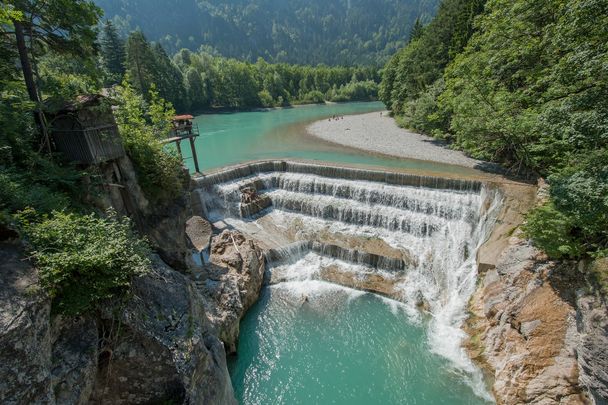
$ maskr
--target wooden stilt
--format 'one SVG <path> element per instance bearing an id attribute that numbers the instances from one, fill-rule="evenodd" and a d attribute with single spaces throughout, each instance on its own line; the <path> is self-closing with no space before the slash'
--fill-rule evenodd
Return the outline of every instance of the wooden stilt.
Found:
<path id="1" fill-rule="evenodd" d="M 183 159 L 183 157 L 180 144 L 180 140 L 178 140 L 175 142 L 178 153 L 181 159 Z"/>
<path id="2" fill-rule="evenodd" d="M 192 155 L 194 162 L 195 167 L 195 171 L 198 173 L 200 172 L 199 168 L 198 159 L 195 146 L 194 137 L 189 137 L 190 144 L 191 148 Z"/>

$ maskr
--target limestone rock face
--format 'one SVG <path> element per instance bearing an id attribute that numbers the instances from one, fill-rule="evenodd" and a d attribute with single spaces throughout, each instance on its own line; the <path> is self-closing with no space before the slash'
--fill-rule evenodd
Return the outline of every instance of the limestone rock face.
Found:
<path id="1" fill-rule="evenodd" d="M 91 317 L 68 318 L 63 319 L 59 316 L 51 320 L 53 337 L 52 356 L 52 368 L 51 375 L 56 404 L 87 404 L 91 395 L 97 372 L 98 348 L 98 329 L 96 320 Z"/>
<path id="2" fill-rule="evenodd" d="M 608 312 L 605 302 L 593 295 L 581 295 L 577 298 L 577 321 L 580 340 L 577 350 L 580 373 L 580 381 L 589 391 L 597 404 L 608 404 Z"/>
<path id="3" fill-rule="evenodd" d="M 576 271 L 571 265 L 550 262 L 526 241 L 513 237 L 494 268 L 481 277 L 482 283 L 472 298 L 470 305 L 472 315 L 467 324 L 468 332 L 472 337 L 467 348 L 474 358 L 487 366 L 494 374 L 493 390 L 498 404 L 526 403 L 539 404 L 576 404 L 588 402 L 584 389 L 579 383 L 579 370 L 576 352 L 578 344 L 575 297 Z"/>
<path id="4" fill-rule="evenodd" d="M 54 403 L 51 379 L 51 355 L 50 301 L 37 287 L 37 275 L 35 269 L 24 259 L 20 246 L 8 243 L 0 243 L 0 377 L 0 404 Z"/>
<path id="5" fill-rule="evenodd" d="M 235 353 L 239 332 L 239 322 L 249 308 L 257 301 L 262 285 L 265 268 L 264 257 L 261 250 L 256 243 L 239 232 L 226 230 L 219 235 L 213 238 L 211 245 L 211 262 L 206 268 L 206 273 L 203 281 L 198 284 L 206 298 L 206 309 L 210 320 L 216 328 L 219 338 L 225 343 L 227 352 Z"/>
<path id="6" fill-rule="evenodd" d="M 146 403 L 170 400 L 176 403 L 211 404 L 230 404 L 235 403 L 232 387 L 226 365 L 224 348 L 220 341 L 210 333 L 202 302 L 202 298 L 190 279 L 166 266 L 162 261 L 156 260 L 152 272 L 135 280 L 132 287 L 132 297 L 118 314 L 105 313 L 102 327 L 103 333 L 99 369 L 91 402 L 113 404 Z"/>
<path id="7" fill-rule="evenodd" d="M 132 161 L 126 156 L 114 161 L 99 166 L 102 177 L 108 186 L 96 193 L 94 198 L 90 197 L 90 203 L 100 209 L 105 210 L 111 207 L 121 214 L 131 217 L 136 227 L 142 234 L 147 235 L 155 249 L 163 260 L 172 267 L 185 272 L 190 264 L 190 256 L 185 231 L 185 224 L 190 215 L 190 195 L 185 191 L 172 201 L 162 205 L 154 205 L 146 197 L 138 182 L 137 176 Z"/>

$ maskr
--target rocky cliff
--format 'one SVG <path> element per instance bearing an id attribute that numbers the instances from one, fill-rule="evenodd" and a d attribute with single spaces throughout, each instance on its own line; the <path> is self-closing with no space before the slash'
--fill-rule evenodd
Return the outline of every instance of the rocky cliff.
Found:
<path id="1" fill-rule="evenodd" d="M 138 229 L 150 239 L 158 254 L 152 258 L 153 265 L 147 274 L 133 280 L 131 291 L 126 301 L 109 302 L 95 313 L 80 318 L 65 318 L 51 314 L 51 300 L 38 286 L 37 271 L 27 259 L 21 241 L 0 241 L 0 369 L 0 404 L 42 403 L 75 404 L 97 403 L 101 404 L 152 403 L 231 404 L 236 403 L 226 363 L 226 346 L 231 353 L 236 350 L 239 320 L 258 297 L 264 272 L 264 260 L 258 245 L 236 232 L 226 232 L 214 239 L 212 261 L 202 272 L 193 270 L 185 228 L 191 213 L 187 191 L 163 206 L 151 207 L 139 187 L 130 161 L 126 158 L 101 169 L 109 185 L 90 202 L 100 209 L 113 208 L 132 217 Z"/>
<path id="2" fill-rule="evenodd" d="M 589 279 L 588 268 L 582 263 L 552 261 L 526 241 L 517 227 L 534 200 L 513 194 L 505 202 L 505 208 L 494 233 L 478 255 L 480 273 L 478 287 L 469 304 L 470 316 L 464 328 L 470 336 L 466 346 L 472 358 L 488 371 L 496 401 L 500 404 L 565 404 L 608 403 L 607 387 L 608 357 L 605 349 L 608 342 L 608 310 Z M 542 199 L 543 191 L 542 186 L 538 193 Z"/>
<path id="3" fill-rule="evenodd" d="M 134 280 L 131 297 L 123 304 L 108 303 L 108 309 L 90 317 L 64 319 L 58 316 L 51 316 L 49 299 L 37 287 L 35 269 L 25 260 L 20 245 L 4 243 L 0 245 L 0 270 L 3 276 L 0 287 L 2 301 L 0 343 L 0 402 L 7 404 L 36 403 L 80 404 L 89 403 L 151 403 L 170 399 L 175 402 L 222 404 L 236 403 L 226 365 L 224 346 L 217 336 L 205 313 L 203 298 L 190 278 L 174 270 L 156 257 L 150 273 Z"/>
<path id="4" fill-rule="evenodd" d="M 263 253 L 253 240 L 236 231 L 226 230 L 212 239 L 210 263 L 206 266 L 204 276 L 198 284 L 205 297 L 206 310 L 212 323 L 217 331 L 218 335 L 225 345 L 228 353 L 235 353 L 239 334 L 239 323 L 246 312 L 258 299 L 264 277 L 265 265 Z"/>

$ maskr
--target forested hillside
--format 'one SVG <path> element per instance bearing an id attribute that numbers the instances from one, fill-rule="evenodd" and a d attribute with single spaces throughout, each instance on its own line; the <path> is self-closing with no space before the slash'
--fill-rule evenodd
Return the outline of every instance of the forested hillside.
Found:
<path id="1" fill-rule="evenodd" d="M 608 252 L 608 6 L 605 0 L 515 0 L 444 0 L 433 22 L 418 31 L 412 42 L 393 57 L 384 70 L 380 96 L 404 126 L 451 141 L 452 145 L 476 157 L 499 162 L 516 174 L 538 175 L 548 177 L 551 199 L 528 217 L 527 233 L 553 257 L 605 256 Z"/>
<path id="2" fill-rule="evenodd" d="M 110 86 L 121 83 L 124 79 L 142 95 L 148 97 L 150 89 L 154 88 L 179 111 L 199 111 L 217 107 L 242 108 L 272 107 L 306 103 L 321 103 L 325 101 L 365 101 L 377 99 L 379 76 L 377 67 L 329 67 L 325 65 L 310 66 L 283 64 L 271 64 L 260 58 L 254 63 L 213 55 L 204 51 L 194 52 L 184 48 L 171 58 L 159 43 L 150 43 L 141 31 L 133 31 L 124 41 L 111 22 L 107 21 L 104 25 L 100 36 L 101 52 L 100 58 L 105 85 Z"/>
<path id="3" fill-rule="evenodd" d="M 105 12 L 104 18 L 112 19 L 123 36 L 139 27 L 150 40 L 160 42 L 171 54 L 182 48 L 197 50 L 202 46 L 216 51 L 223 56 L 254 61 L 260 56 L 269 61 L 316 65 L 322 63 L 333 65 L 381 65 L 398 49 L 404 45 L 417 18 L 428 20 L 434 13 L 439 0 L 251 0 L 178 1 L 142 0 L 95 0 Z"/>

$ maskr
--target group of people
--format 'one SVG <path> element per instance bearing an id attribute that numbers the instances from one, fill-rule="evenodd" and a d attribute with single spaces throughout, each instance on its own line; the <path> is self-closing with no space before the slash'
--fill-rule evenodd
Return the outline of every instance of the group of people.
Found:
<path id="1" fill-rule="evenodd" d="M 328 119 L 328 121 L 337 120 L 335 121 L 344 119 L 344 116 L 340 116 L 334 115 Z"/>

